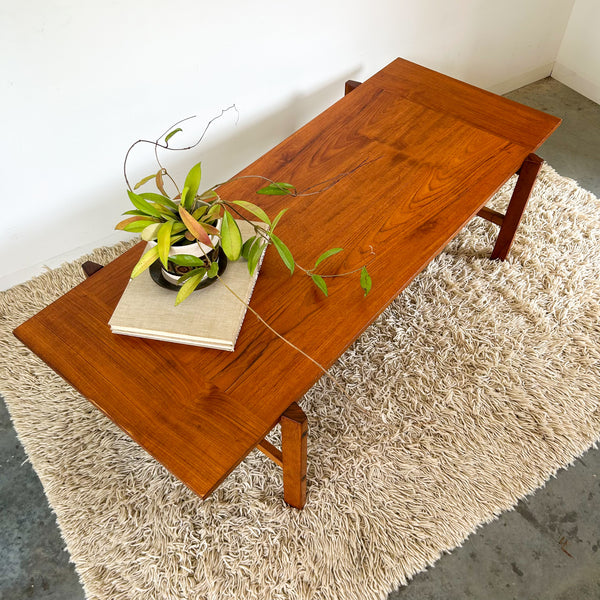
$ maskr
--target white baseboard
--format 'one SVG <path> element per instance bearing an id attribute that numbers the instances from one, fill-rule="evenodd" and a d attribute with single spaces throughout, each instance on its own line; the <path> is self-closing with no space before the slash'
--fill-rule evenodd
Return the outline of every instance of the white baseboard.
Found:
<path id="1" fill-rule="evenodd" d="M 0 277 L 0 290 L 6 290 L 13 286 L 27 281 L 33 277 L 54 268 L 58 267 L 64 263 L 75 260 L 99 247 L 113 245 L 119 242 L 136 236 L 133 234 L 124 234 L 124 232 L 115 232 L 108 236 L 49 259 L 43 262 L 8 274 Z"/>
<path id="2" fill-rule="evenodd" d="M 488 87 L 488 90 L 494 93 L 501 95 L 508 93 L 529 84 L 544 78 L 550 76 L 554 67 L 554 63 L 552 62 L 509 79 L 494 86 Z"/>
<path id="3" fill-rule="evenodd" d="M 554 66 L 552 73 L 552 77 L 560 82 L 591 100 L 599 104 L 600 104 L 600 85 L 588 80 L 569 68 L 557 62 Z"/>

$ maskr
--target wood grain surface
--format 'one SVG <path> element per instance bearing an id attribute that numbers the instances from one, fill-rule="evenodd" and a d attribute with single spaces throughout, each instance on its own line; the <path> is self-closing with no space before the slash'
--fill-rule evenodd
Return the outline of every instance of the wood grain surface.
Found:
<path id="1" fill-rule="evenodd" d="M 272 215 L 284 207 L 290 208 L 278 227 L 278 235 L 288 244 L 300 265 L 310 268 L 321 252 L 333 246 L 346 249 L 323 264 L 323 273 L 336 274 L 368 266 L 373 282 L 372 292 L 364 298 L 357 275 L 329 279 L 330 295 L 328 299 L 303 275 L 289 273 L 269 247 L 250 305 L 280 333 L 326 367 L 331 365 L 352 342 L 483 206 L 488 198 L 519 169 L 522 162 L 556 129 L 560 120 L 407 62 L 399 58 L 244 170 L 243 175 L 261 175 L 292 183 L 307 196 L 289 197 L 255 195 L 262 182 L 250 178 L 224 185 L 219 192 L 225 198 L 254 201 Z M 313 385 L 321 374 L 318 368 L 276 337 L 248 312 L 234 353 L 114 335 L 107 324 L 143 247 L 141 243 L 14 331 L 21 340 L 196 493 L 205 498 L 277 422 L 284 411 Z M 309 195 L 346 172 L 351 173 L 321 193 Z"/>

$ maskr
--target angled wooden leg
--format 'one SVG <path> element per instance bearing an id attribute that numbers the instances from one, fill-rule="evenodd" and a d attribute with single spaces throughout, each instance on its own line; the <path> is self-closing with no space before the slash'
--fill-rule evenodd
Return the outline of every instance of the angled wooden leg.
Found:
<path id="1" fill-rule="evenodd" d="M 517 229 L 522 217 L 536 179 L 543 162 L 541 158 L 534 154 L 530 154 L 524 161 L 519 171 L 519 175 L 509 204 L 506 212 L 501 221 L 500 231 L 490 258 L 495 259 L 505 260 L 512 244 Z"/>
<path id="2" fill-rule="evenodd" d="M 303 508 L 306 499 L 307 445 L 307 419 L 305 414 L 297 403 L 293 403 L 282 415 L 280 421 L 282 442 L 284 501 L 290 505 L 299 509 Z"/>
<path id="3" fill-rule="evenodd" d="M 104 266 L 91 261 L 87 261 L 82 264 L 82 269 L 87 277 L 91 277 L 91 276 L 102 268 Z"/>
<path id="4" fill-rule="evenodd" d="M 362 83 L 354 80 L 347 80 L 345 83 L 345 95 L 349 94 L 349 93 L 355 89 Z"/>
<path id="5" fill-rule="evenodd" d="M 283 469 L 284 501 L 290 505 L 301 510 L 306 501 L 307 446 L 307 419 L 305 414 L 297 403 L 292 403 L 281 416 L 279 422 L 281 428 L 282 444 L 281 451 L 265 439 L 257 444 L 257 448 Z"/>

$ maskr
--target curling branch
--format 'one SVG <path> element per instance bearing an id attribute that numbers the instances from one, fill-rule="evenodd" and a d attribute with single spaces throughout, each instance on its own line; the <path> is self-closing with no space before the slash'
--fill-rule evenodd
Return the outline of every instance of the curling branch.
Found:
<path id="1" fill-rule="evenodd" d="M 183 151 L 193 149 L 201 143 L 211 125 L 228 111 L 234 109 L 239 116 L 239 112 L 236 105 L 232 104 L 231 106 L 221 110 L 220 114 L 209 120 L 198 140 L 194 143 L 185 147 L 170 147 L 168 143 L 161 144 L 160 140 L 178 125 L 195 117 L 195 115 L 183 119 L 174 124 L 169 128 L 155 140 L 139 139 L 130 146 L 126 153 L 123 166 L 124 177 L 128 188 L 133 191 L 127 175 L 127 162 L 129 155 L 135 146 L 141 143 L 146 143 L 154 146 L 155 157 L 159 166 L 168 177 L 174 182 L 159 160 L 158 153 L 159 148 L 167 150 L 178 151 Z"/>

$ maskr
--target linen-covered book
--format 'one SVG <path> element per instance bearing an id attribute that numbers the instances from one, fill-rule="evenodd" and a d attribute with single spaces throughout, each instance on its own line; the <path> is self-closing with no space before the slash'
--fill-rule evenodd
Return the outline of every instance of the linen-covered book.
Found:
<path id="1" fill-rule="evenodd" d="M 245 259 L 229 263 L 221 276 L 222 282 L 217 280 L 209 286 L 195 291 L 181 304 L 174 306 L 177 292 L 160 286 L 154 281 L 149 269 L 134 279 L 130 280 L 109 322 L 112 333 L 232 351 L 233 352 L 247 309 L 222 283 L 226 284 L 248 304 L 255 286 L 264 252 L 254 273 L 250 276 Z M 254 234 L 252 227 L 245 221 L 237 221 L 244 240 Z"/>

